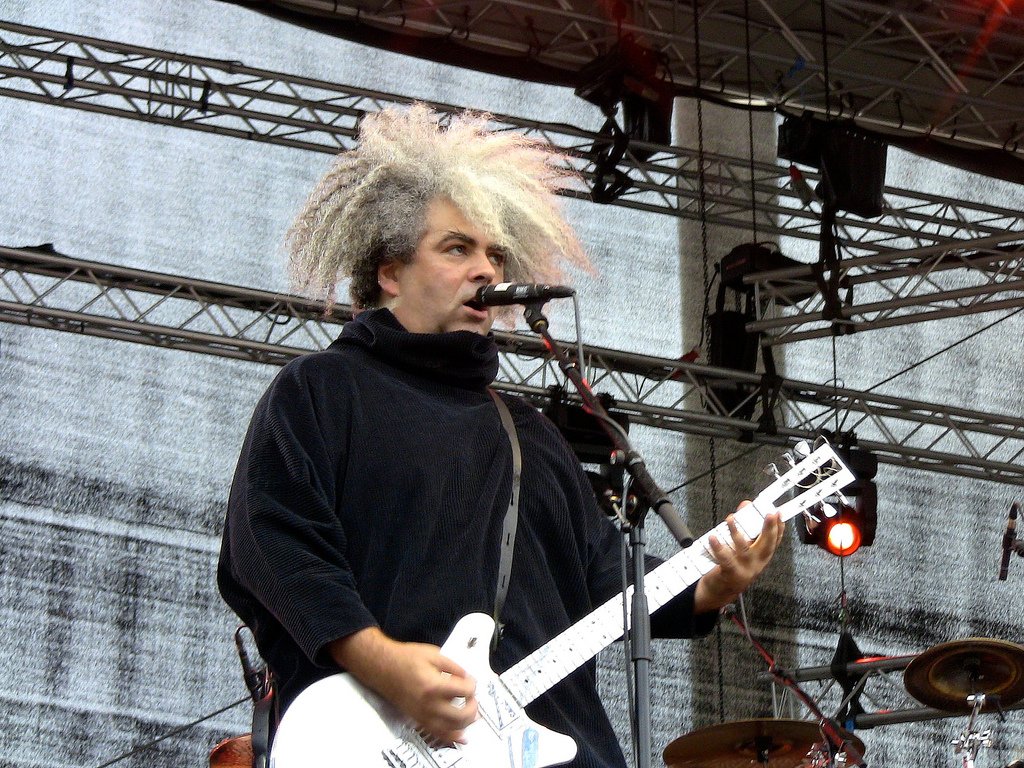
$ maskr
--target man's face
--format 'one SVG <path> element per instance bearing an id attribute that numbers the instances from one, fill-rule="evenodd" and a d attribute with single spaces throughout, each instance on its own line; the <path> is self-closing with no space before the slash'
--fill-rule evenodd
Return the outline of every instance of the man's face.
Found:
<path id="1" fill-rule="evenodd" d="M 406 329 L 415 333 L 433 333 L 463 330 L 486 334 L 493 323 L 495 310 L 467 306 L 481 286 L 502 282 L 504 274 L 505 250 L 471 222 L 448 200 L 438 197 L 428 205 L 426 212 L 425 233 L 419 240 L 411 261 L 407 264 L 394 261 L 383 264 L 378 271 L 383 306 L 387 306 Z"/>

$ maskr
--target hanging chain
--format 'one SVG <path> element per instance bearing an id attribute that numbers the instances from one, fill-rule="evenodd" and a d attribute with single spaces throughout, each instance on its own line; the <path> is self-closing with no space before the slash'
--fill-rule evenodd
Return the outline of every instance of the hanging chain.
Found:
<path id="1" fill-rule="evenodd" d="M 702 82 L 700 40 L 700 16 L 698 0 L 693 1 L 694 56 L 697 128 L 698 196 L 704 295 L 701 322 L 701 337 L 707 347 L 705 351 L 709 358 L 710 342 L 709 321 L 711 274 L 709 259 L 705 164 L 705 153 L 703 131 Z M 725 696 L 723 655 L 724 651 L 722 630 L 719 624 L 716 629 L 717 668 L 720 722 L 725 722 Z M 718 502 L 717 471 L 711 471 L 711 496 L 712 526 L 718 525 Z M 712 436 L 709 440 L 709 460 L 712 468 L 716 467 L 715 440 Z"/>
<path id="2" fill-rule="evenodd" d="M 757 208 L 756 193 L 755 170 L 754 122 L 752 105 L 753 99 L 752 66 L 752 55 L 750 21 L 750 11 L 749 0 L 744 0 L 744 4 L 746 67 L 746 73 L 748 97 L 748 138 L 751 208 L 751 225 L 753 242 L 758 244 Z"/>

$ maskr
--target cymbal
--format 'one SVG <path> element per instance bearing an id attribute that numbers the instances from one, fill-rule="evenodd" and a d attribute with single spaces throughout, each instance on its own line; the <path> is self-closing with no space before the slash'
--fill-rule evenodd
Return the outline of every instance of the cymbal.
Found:
<path id="1" fill-rule="evenodd" d="M 242 736 L 222 740 L 209 754 L 209 768 L 251 768 L 253 761 L 253 752 L 250 733 Z"/>
<path id="2" fill-rule="evenodd" d="M 823 740 L 817 722 L 783 719 L 757 719 L 724 723 L 697 730 L 678 738 L 668 745 L 663 754 L 666 765 L 670 768 L 798 768 L 812 747 Z M 863 742 L 851 735 L 851 740 L 860 752 L 864 751 Z"/>
<path id="3" fill-rule="evenodd" d="M 1009 706 L 1024 698 L 1024 646 L 1011 642 L 989 638 L 969 638 L 936 645 L 918 655 L 904 670 L 904 684 L 908 693 L 921 703 L 945 711 L 968 712 L 973 708 L 966 698 L 972 694 L 999 695 L 1001 706 Z M 994 704 L 986 703 L 984 711 L 995 710 Z"/>

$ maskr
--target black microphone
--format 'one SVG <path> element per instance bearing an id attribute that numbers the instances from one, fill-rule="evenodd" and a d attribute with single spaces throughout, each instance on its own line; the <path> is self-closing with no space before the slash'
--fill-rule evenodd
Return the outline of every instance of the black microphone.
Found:
<path id="1" fill-rule="evenodd" d="M 256 668 L 252 662 L 246 649 L 241 634 L 246 625 L 241 625 L 236 631 L 234 637 L 237 651 L 242 668 L 244 682 L 253 700 L 257 702 L 263 698 L 266 679 L 266 670 Z"/>
<path id="2" fill-rule="evenodd" d="M 1015 501 L 1010 508 L 1008 516 L 1007 528 L 1002 539 L 1002 554 L 998 580 L 1003 581 L 1007 580 L 1009 561 L 1014 548 L 1014 542 L 1016 538 L 1016 523 L 1019 509 L 1018 505 Z"/>
<path id="3" fill-rule="evenodd" d="M 546 301 L 550 299 L 571 297 L 575 294 L 575 290 L 566 286 L 539 284 L 500 283 L 496 285 L 489 285 L 479 288 L 474 301 L 483 307 L 505 306 L 515 304 L 526 304 Z"/>

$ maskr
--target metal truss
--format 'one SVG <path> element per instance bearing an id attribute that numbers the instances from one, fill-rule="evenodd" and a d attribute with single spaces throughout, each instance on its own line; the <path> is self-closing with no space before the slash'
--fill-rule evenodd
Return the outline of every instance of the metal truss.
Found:
<path id="1" fill-rule="evenodd" d="M 506 70 L 526 62 L 546 72 L 548 79 L 574 84 L 579 71 L 626 35 L 658 54 L 671 83 L 682 93 L 693 88 L 726 102 L 767 106 L 794 114 L 807 112 L 851 119 L 870 129 L 933 137 L 965 147 L 986 147 L 1024 159 L 1024 49 L 1024 17 L 1005 2 L 978 3 L 960 0 L 872 2 L 853 0 L 749 0 L 702 0 L 696 21 L 693 2 L 650 0 L 617 4 L 590 0 L 372 0 L 228 0 L 242 6 L 295 13 L 335 24 L 325 28 L 356 39 L 371 38 L 370 29 L 419 40 L 421 53 L 445 58 L 445 49 L 461 49 L 466 57 L 507 57 Z"/>
<path id="2" fill-rule="evenodd" d="M 634 422 L 669 430 L 765 444 L 782 444 L 814 436 L 840 418 L 858 437 L 860 445 L 888 463 L 1024 486 L 1024 419 L 783 379 L 773 380 L 757 375 L 596 347 L 584 347 L 585 373 L 595 391 L 609 393 L 616 401 L 614 409 L 629 415 Z M 300 354 L 326 347 L 351 311 L 338 304 L 327 318 L 319 305 L 295 297 L 68 258 L 47 248 L 27 249 L 0 247 L 0 321 L 280 365 Z M 519 393 L 538 402 L 549 400 L 565 381 L 538 338 L 529 333 L 496 333 L 500 351 L 499 389 Z"/>
<path id="3" fill-rule="evenodd" d="M 238 63 L 165 52 L 0 22 L 0 95 L 331 154 L 352 146 L 361 116 L 387 105 L 410 103 L 405 97 L 247 67 Z M 1020 210 L 960 201 L 934 194 L 887 187 L 885 213 L 873 221 L 842 213 L 836 224 L 845 249 L 852 255 L 866 255 L 899 248 L 926 247 L 1024 229 L 1024 214 Z M 820 210 L 816 202 L 806 208 L 790 185 L 787 167 L 719 154 L 704 153 L 704 187 L 708 223 L 749 231 L 755 225 L 759 237 L 784 235 L 817 242 L 820 230 Z M 700 220 L 699 152 L 692 149 L 635 143 L 617 169 L 630 177 L 632 186 L 614 205 Z M 595 146 L 607 146 L 606 136 L 571 126 L 494 115 L 495 126 L 541 137 L 564 150 L 571 157 L 570 166 L 591 183 L 597 175 Z M 654 153 L 642 161 L 632 152 L 646 149 Z M 435 109 L 450 113 L 458 108 L 434 103 Z M 589 195 L 578 190 L 569 194 L 585 198 Z"/>
<path id="4" fill-rule="evenodd" d="M 949 246 L 938 246 L 841 260 L 835 268 L 819 273 L 810 265 L 747 275 L 743 282 L 752 286 L 759 318 L 745 326 L 749 332 L 763 332 L 762 343 L 776 344 L 1024 306 L 1024 235 L 1009 233 Z M 823 286 L 834 285 L 834 295 Z"/>

